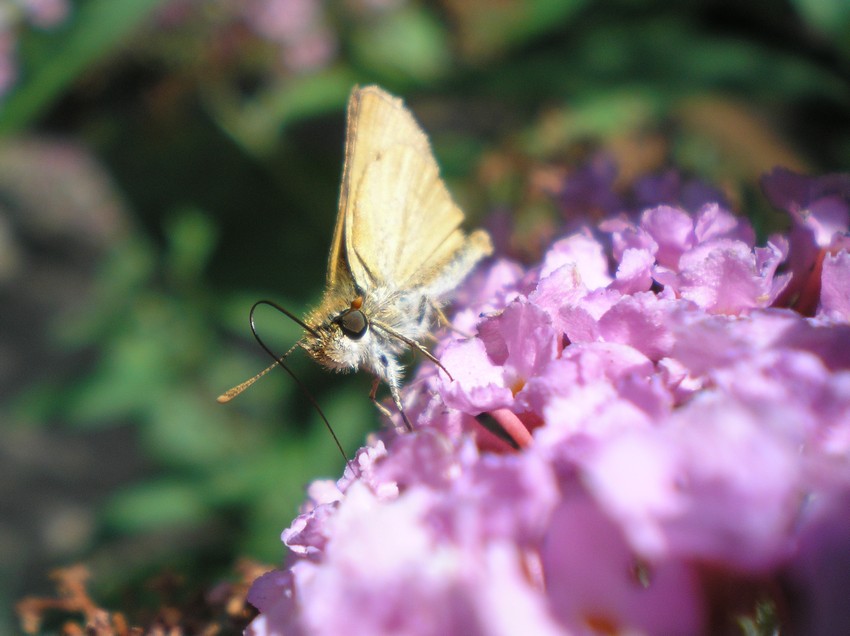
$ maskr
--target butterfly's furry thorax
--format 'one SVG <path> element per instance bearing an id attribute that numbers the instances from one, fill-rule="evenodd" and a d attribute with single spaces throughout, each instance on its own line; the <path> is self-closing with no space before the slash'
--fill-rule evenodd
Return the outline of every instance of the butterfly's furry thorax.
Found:
<path id="1" fill-rule="evenodd" d="M 430 332 L 436 306 L 433 300 L 415 290 L 396 290 L 383 286 L 360 295 L 353 289 L 328 289 L 319 306 L 306 316 L 305 321 L 315 333 L 306 332 L 302 340 L 302 346 L 312 358 L 327 368 L 340 372 L 366 368 L 386 382 L 395 383 L 400 380 L 401 370 L 397 358 L 408 346 L 396 334 L 413 341 L 419 341 Z M 348 319 L 353 312 L 359 312 L 365 320 L 362 331 L 355 332 L 347 328 Z M 354 310 L 353 303 L 359 306 Z"/>

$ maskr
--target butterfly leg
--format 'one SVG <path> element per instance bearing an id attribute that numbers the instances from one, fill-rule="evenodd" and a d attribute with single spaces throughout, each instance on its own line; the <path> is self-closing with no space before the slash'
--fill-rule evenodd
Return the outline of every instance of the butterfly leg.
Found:
<path id="1" fill-rule="evenodd" d="M 436 304 L 431 304 L 437 317 L 438 326 L 447 328 L 465 338 L 472 338 L 473 334 L 460 329 L 454 326 L 445 314 L 440 306 Z"/>
<path id="2" fill-rule="evenodd" d="M 403 409 L 398 389 L 393 384 L 388 384 L 392 398 L 401 416 L 407 430 L 412 433 L 413 428 Z M 377 400 L 377 391 L 381 379 L 375 376 L 370 393 L 370 398 L 381 414 L 391 419 L 392 415 L 390 411 L 382 404 Z"/>
<path id="3" fill-rule="evenodd" d="M 435 314 L 437 318 L 438 325 L 447 327 L 451 326 L 451 322 L 445 314 L 440 306 L 432 302 L 432 307 Z"/>

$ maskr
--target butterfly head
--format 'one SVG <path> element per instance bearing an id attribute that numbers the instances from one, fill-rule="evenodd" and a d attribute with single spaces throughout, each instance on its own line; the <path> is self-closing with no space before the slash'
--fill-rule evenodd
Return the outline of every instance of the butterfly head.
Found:
<path id="1" fill-rule="evenodd" d="M 362 309 L 363 297 L 358 295 L 345 309 L 327 309 L 325 303 L 308 317 L 308 323 L 312 324 L 311 330 L 307 332 L 302 340 L 302 347 L 318 362 L 328 368 L 340 371 L 355 369 L 362 363 L 370 329 L 369 320 Z"/>

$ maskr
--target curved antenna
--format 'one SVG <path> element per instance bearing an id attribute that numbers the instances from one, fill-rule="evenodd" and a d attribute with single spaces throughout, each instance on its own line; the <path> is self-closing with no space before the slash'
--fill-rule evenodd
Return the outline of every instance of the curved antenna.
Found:
<path id="1" fill-rule="evenodd" d="M 216 398 L 218 403 L 223 404 L 227 403 L 250 387 L 257 381 L 263 377 L 272 370 L 278 366 L 278 360 L 254 376 L 238 385 L 233 387 Z M 279 359 L 284 359 L 298 347 L 298 342 Z"/>
<path id="2" fill-rule="evenodd" d="M 273 301 L 265 300 L 261 300 L 254 303 L 250 311 L 249 315 L 252 331 L 255 337 L 263 348 L 272 355 L 257 334 L 254 323 L 254 312 L 258 306 L 264 304 L 272 307 L 289 318 L 313 336 L 318 336 L 318 332 L 300 319 L 295 315 Z"/>
<path id="3" fill-rule="evenodd" d="M 286 353 L 281 356 L 275 356 L 259 337 L 255 326 L 254 317 L 254 312 L 257 306 L 261 304 L 266 304 L 273 307 L 291 319 L 298 324 L 312 335 L 317 337 L 317 332 L 285 309 L 276 304 L 271 301 L 263 300 L 255 303 L 250 310 L 250 323 L 253 334 L 260 344 L 276 360 L 272 364 L 254 376 L 238 385 L 233 387 L 217 397 L 217 401 L 222 404 L 227 403 L 243 392 L 281 363 L 299 346 L 299 342 L 292 346 Z"/>
<path id="4" fill-rule="evenodd" d="M 354 467 L 348 459 L 342 446 L 327 418 L 316 400 L 300 380 L 284 363 L 285 358 L 298 346 L 298 342 L 282 356 L 276 355 L 265 343 L 259 335 L 255 326 L 254 315 L 256 308 L 260 305 L 268 305 L 290 318 L 312 335 L 317 335 L 316 331 L 290 312 L 272 301 L 261 300 L 254 303 L 249 314 L 250 324 L 253 335 L 262 348 L 275 360 L 273 364 L 248 382 L 248 386 L 267 373 L 276 366 L 280 366 L 283 370 L 287 372 L 318 413 L 333 439 L 344 460 L 353 473 L 356 474 Z"/>

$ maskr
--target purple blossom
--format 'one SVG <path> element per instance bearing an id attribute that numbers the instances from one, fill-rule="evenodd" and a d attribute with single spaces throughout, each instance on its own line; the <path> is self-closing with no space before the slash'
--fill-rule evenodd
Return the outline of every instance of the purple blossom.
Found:
<path id="1" fill-rule="evenodd" d="M 634 185 L 634 197 L 637 209 L 642 209 L 663 204 L 672 205 L 678 205 L 689 211 L 697 211 L 706 204 L 713 204 L 726 207 L 726 199 L 720 190 L 697 180 L 684 180 L 678 171 L 671 169 L 660 174 L 643 177 Z"/>
<path id="2" fill-rule="evenodd" d="M 318 0 L 169 0 L 157 9 L 155 21 L 158 27 L 176 31 L 187 28 L 190 36 L 197 36 L 199 23 L 207 30 L 205 41 L 220 40 L 223 45 L 215 47 L 215 54 L 207 62 L 219 68 L 225 61 L 241 69 L 245 64 L 246 59 L 234 59 L 237 54 L 245 58 L 245 50 L 264 51 L 266 55 L 248 54 L 249 62 L 260 74 L 269 73 L 273 79 L 299 74 L 305 74 L 326 68 L 338 57 L 342 31 L 360 23 L 368 25 L 379 22 L 404 5 L 407 0 L 351 0 L 335 3 Z M 26 0 L 31 3 L 50 4 L 67 0 Z"/>
<path id="3" fill-rule="evenodd" d="M 784 169 L 778 168 L 762 178 L 762 186 L 772 205 L 791 214 L 793 225 L 789 236 L 790 252 L 787 265 L 793 276 L 781 300 L 787 304 L 792 304 L 796 310 L 805 315 L 815 315 L 820 300 L 823 262 L 826 254 L 835 254 L 850 249 L 850 237 L 847 232 L 850 225 L 850 174 L 832 174 L 817 178 L 807 178 Z"/>
<path id="4" fill-rule="evenodd" d="M 686 562 L 670 561 L 649 566 L 640 562 L 615 523 L 588 498 L 580 496 L 565 496 L 562 506 L 551 515 L 549 533 L 541 547 L 543 565 L 547 575 L 546 597 L 553 612 L 562 625 L 563 633 L 578 634 L 609 634 L 632 633 L 665 634 L 698 634 L 706 611 L 701 602 L 696 568 Z M 641 567 L 646 569 L 647 582 L 641 581 Z"/>
<path id="5" fill-rule="evenodd" d="M 456 380 L 444 380 L 447 384 L 442 393 L 447 406 L 474 415 L 483 412 L 511 406 L 528 381 L 540 372 L 555 356 L 559 347 L 549 316 L 543 309 L 524 301 L 515 300 L 496 316 L 479 323 L 479 337 L 451 343 L 443 354 L 441 362 Z"/>
<path id="6" fill-rule="evenodd" d="M 20 3 L 28 21 L 34 26 L 41 28 L 49 28 L 65 20 L 69 13 L 70 9 L 67 0 L 25 0 Z"/>
<path id="7" fill-rule="evenodd" d="M 566 219 L 583 218 L 590 213 L 601 213 L 607 215 L 614 213 L 621 209 L 623 204 L 621 198 L 613 189 L 617 174 L 617 167 L 611 159 L 601 154 L 591 159 L 586 165 L 579 168 L 565 180 L 560 195 L 560 202 Z"/>
<path id="8" fill-rule="evenodd" d="M 474 274 L 459 293 L 453 332 L 446 329 L 434 350 L 451 377 L 434 365 L 424 365 L 405 390 L 405 405 L 416 432 L 384 431 L 361 450 L 339 482 L 314 482 L 302 512 L 282 535 L 290 554 L 285 567 L 256 581 L 249 599 L 261 612 L 248 634 L 483 634 L 714 633 L 756 607 L 733 605 L 715 591 L 750 586 L 800 633 L 829 633 L 832 626 L 850 626 L 850 612 L 839 593 L 850 581 L 850 515 L 850 254 L 846 241 L 848 177 L 809 179 L 776 170 L 764 183 L 773 202 L 788 209 L 796 224 L 791 237 L 774 236 L 758 247 L 751 226 L 717 199 L 684 208 L 670 198 L 630 218 L 617 209 L 594 230 L 587 226 L 556 241 L 534 268 L 498 258 Z M 512 445 L 481 427 L 486 417 L 502 426 Z M 814 290 L 814 304 L 803 311 L 798 299 Z M 682 189 L 668 177 L 658 188 Z M 596 183 L 610 183 L 596 165 Z"/>
<path id="9" fill-rule="evenodd" d="M 336 36 L 325 23 L 324 9 L 321 3 L 316 0 L 248 0 L 242 7 L 244 20 L 257 35 L 279 47 L 282 61 L 290 70 L 305 71 L 326 66 L 336 53 Z"/>
<path id="10" fill-rule="evenodd" d="M 850 322 L 850 296 L 847 292 L 850 287 L 850 253 L 844 250 L 834 254 L 826 254 L 822 266 L 821 291 L 819 314 L 826 318 L 841 322 Z"/>

